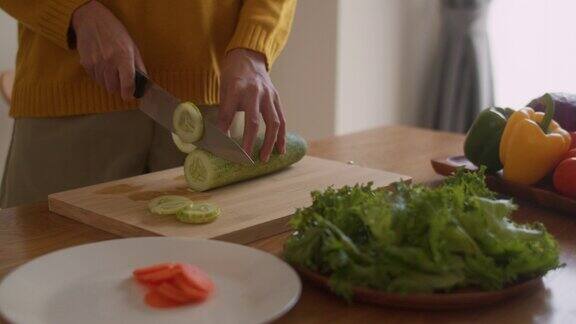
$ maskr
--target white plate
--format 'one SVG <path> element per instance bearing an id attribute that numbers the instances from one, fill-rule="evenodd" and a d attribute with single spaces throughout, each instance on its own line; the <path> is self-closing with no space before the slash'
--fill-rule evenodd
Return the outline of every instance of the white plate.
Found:
<path id="1" fill-rule="evenodd" d="M 51 253 L 28 262 L 7 276 L 0 286 L 0 313 L 11 322 L 28 324 L 53 323 L 65 324 L 114 323 L 262 323 L 276 319 L 294 306 L 300 296 L 301 284 L 298 276 L 292 268 L 275 256 L 246 246 L 211 240 L 197 240 L 181 238 L 148 237 L 105 241 L 66 249 Z M 167 309 L 154 309 L 146 306 L 143 300 L 145 289 L 131 278 L 131 271 L 136 268 L 169 261 L 190 263 L 199 266 L 212 278 L 216 287 L 215 293 L 204 303 Z"/>

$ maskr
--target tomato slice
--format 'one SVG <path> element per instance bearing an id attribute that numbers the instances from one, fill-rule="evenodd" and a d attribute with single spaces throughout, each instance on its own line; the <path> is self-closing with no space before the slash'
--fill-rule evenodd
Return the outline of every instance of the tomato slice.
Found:
<path id="1" fill-rule="evenodd" d="M 200 302 L 204 300 L 209 296 L 209 292 L 197 289 L 189 284 L 188 280 L 181 274 L 175 276 L 173 280 L 174 285 L 181 291 L 192 301 L 196 302 Z"/>
<path id="2" fill-rule="evenodd" d="M 135 277 L 142 283 L 158 283 L 172 279 L 177 274 L 181 273 L 182 269 L 178 265 L 170 268 L 164 268 L 157 271 L 142 274 Z"/>
<path id="3" fill-rule="evenodd" d="M 165 297 L 176 302 L 182 303 L 186 303 L 191 301 L 190 297 L 177 287 L 174 283 L 168 281 L 162 283 L 155 288 L 156 291 L 161 294 Z"/>
<path id="4" fill-rule="evenodd" d="M 154 272 L 174 267 L 176 264 L 169 262 L 171 263 L 164 263 L 156 264 L 151 266 L 139 268 L 133 271 L 133 276 L 137 276 Z"/>
<path id="5" fill-rule="evenodd" d="M 184 304 L 182 303 L 173 301 L 173 300 L 166 297 L 162 294 L 155 290 L 151 290 L 146 294 L 145 299 L 146 304 L 152 307 L 157 308 L 167 308 L 176 307 Z"/>
<path id="6" fill-rule="evenodd" d="M 214 285 L 211 279 L 202 270 L 195 266 L 188 264 L 180 264 L 177 266 L 181 268 L 181 273 L 183 277 L 188 283 L 188 284 L 197 289 L 203 291 L 210 293 L 214 290 Z"/>
<path id="7" fill-rule="evenodd" d="M 214 289 L 214 285 L 211 279 L 201 270 L 197 267 L 189 264 L 181 263 L 163 263 L 137 269 L 133 271 L 133 275 L 137 281 L 144 285 L 148 288 L 148 292 L 145 297 L 145 301 L 149 306 L 157 308 L 165 308 L 178 306 L 192 302 L 200 302 L 206 299 Z"/>

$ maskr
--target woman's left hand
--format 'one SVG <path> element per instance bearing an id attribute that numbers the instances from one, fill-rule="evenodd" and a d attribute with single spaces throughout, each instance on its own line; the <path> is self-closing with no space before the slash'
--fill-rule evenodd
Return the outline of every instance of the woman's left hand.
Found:
<path id="1" fill-rule="evenodd" d="M 236 111 L 245 111 L 245 122 L 243 138 L 243 149 L 251 155 L 259 127 L 259 116 L 261 115 L 266 126 L 264 143 L 260 152 L 260 160 L 267 162 L 275 146 L 281 154 L 285 154 L 285 141 L 286 129 L 284 116 L 277 91 L 272 82 L 266 68 L 266 60 L 263 54 L 245 49 L 234 49 L 227 54 L 221 67 L 220 102 L 220 107 L 218 115 L 218 126 L 224 133 L 228 131 L 234 118 Z"/>

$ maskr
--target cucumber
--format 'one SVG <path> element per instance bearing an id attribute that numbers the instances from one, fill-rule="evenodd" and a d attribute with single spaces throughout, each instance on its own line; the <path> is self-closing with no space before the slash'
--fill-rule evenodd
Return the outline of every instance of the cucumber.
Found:
<path id="1" fill-rule="evenodd" d="M 215 156 L 209 152 L 201 149 L 196 149 L 187 156 L 184 166 L 184 173 L 188 184 L 190 188 L 196 191 L 204 191 L 260 176 L 277 171 L 298 162 L 306 153 L 307 145 L 304 139 L 298 135 L 290 132 L 286 137 L 286 152 L 283 156 L 274 152 L 267 163 L 263 163 L 255 159 L 256 163 L 254 166 L 237 164 Z M 254 151 L 257 156 L 263 141 L 260 137 Z"/>
<path id="2" fill-rule="evenodd" d="M 189 154 L 190 153 L 194 150 L 196 149 L 196 146 L 195 145 L 191 143 L 187 143 L 183 142 L 177 134 L 173 133 L 172 134 L 172 138 L 174 143 L 181 152 Z"/>
<path id="3" fill-rule="evenodd" d="M 187 223 L 195 224 L 199 224 L 208 223 L 213 221 L 221 214 L 220 208 L 212 204 L 205 202 L 200 202 L 188 206 L 178 211 L 176 216 L 179 221 Z"/>
<path id="4" fill-rule="evenodd" d="M 148 207 L 151 212 L 160 215 L 164 215 L 175 214 L 182 209 L 192 204 L 192 201 L 186 197 L 174 195 L 163 195 L 165 196 L 160 196 L 153 199 L 149 202 Z"/>
<path id="5" fill-rule="evenodd" d="M 199 108 L 190 102 L 182 102 L 176 109 L 173 116 L 173 121 L 175 132 L 184 143 L 192 143 L 201 139 L 204 131 L 204 127 L 203 118 Z"/>

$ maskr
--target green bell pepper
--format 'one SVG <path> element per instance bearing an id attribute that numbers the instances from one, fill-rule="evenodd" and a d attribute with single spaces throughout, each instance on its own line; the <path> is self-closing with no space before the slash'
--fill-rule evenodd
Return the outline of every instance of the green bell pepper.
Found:
<path id="1" fill-rule="evenodd" d="M 468 132 L 464 145 L 464 151 L 466 158 L 477 166 L 485 165 L 488 172 L 494 173 L 504 168 L 500 162 L 499 153 L 500 140 L 508 119 L 515 110 L 508 108 L 491 107 L 483 110 L 476 118 Z"/>

